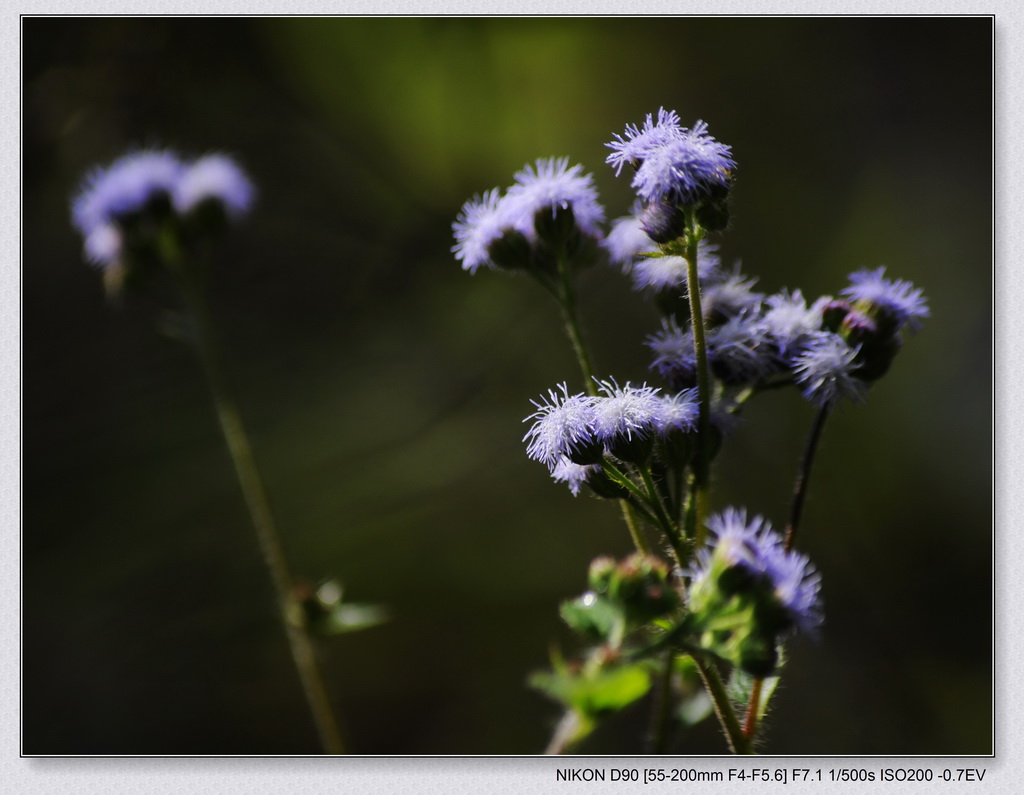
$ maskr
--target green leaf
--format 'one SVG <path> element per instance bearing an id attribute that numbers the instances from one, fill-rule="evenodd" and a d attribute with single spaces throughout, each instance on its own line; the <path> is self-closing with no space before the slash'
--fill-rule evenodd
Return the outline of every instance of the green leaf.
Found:
<path id="1" fill-rule="evenodd" d="M 641 665 L 627 665 L 584 673 L 572 673 L 566 669 L 537 673 L 530 677 L 529 684 L 559 702 L 589 718 L 595 718 L 619 711 L 645 695 L 650 689 L 650 675 L 646 667 Z"/>
<path id="2" fill-rule="evenodd" d="M 572 629 L 592 639 L 607 641 L 615 624 L 623 622 L 622 610 L 611 601 L 590 592 L 578 598 L 561 604 L 560 613 L 562 618 Z"/>
<path id="3" fill-rule="evenodd" d="M 575 707 L 585 714 L 596 716 L 605 713 L 619 711 L 646 694 L 650 688 L 650 675 L 646 668 L 639 665 L 633 665 L 602 672 L 585 683 L 585 687 L 577 689 L 574 695 Z"/>

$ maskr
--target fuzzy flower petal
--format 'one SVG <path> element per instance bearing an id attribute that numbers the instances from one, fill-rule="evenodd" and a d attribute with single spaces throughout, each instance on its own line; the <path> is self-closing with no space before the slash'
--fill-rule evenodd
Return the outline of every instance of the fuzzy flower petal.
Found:
<path id="1" fill-rule="evenodd" d="M 812 631 L 821 623 L 820 590 L 820 577 L 807 557 L 794 551 L 786 551 L 781 537 L 773 531 L 769 522 L 758 515 L 748 521 L 745 510 L 732 508 L 709 517 L 708 526 L 714 536 L 714 542 L 699 553 L 697 563 L 692 572 L 695 581 L 706 578 L 716 563 L 726 566 L 740 566 L 769 584 L 775 597 L 795 627 L 805 631 Z"/>
<path id="2" fill-rule="evenodd" d="M 790 293 L 784 290 L 779 293 L 768 296 L 765 300 L 767 307 L 763 317 L 763 322 L 768 334 L 775 344 L 782 359 L 787 359 L 821 330 L 823 309 L 830 299 L 826 297 L 821 298 L 808 308 L 800 289 Z"/>
<path id="3" fill-rule="evenodd" d="M 714 374 L 728 384 L 739 384 L 756 383 L 771 374 L 775 367 L 775 349 L 768 342 L 767 335 L 758 315 L 749 313 L 741 313 L 709 331 L 707 335 L 708 359 Z"/>
<path id="4" fill-rule="evenodd" d="M 696 356 L 692 334 L 687 330 L 682 330 L 672 321 L 663 321 L 663 330 L 647 338 L 646 344 L 655 355 L 651 368 L 657 370 L 663 379 L 673 388 L 679 390 L 691 388 L 696 385 Z"/>
<path id="5" fill-rule="evenodd" d="M 832 407 L 845 397 L 858 402 L 866 397 L 867 383 L 853 375 L 857 366 L 854 361 L 859 349 L 849 347 L 841 337 L 830 332 L 821 332 L 814 335 L 801 354 L 795 357 L 793 367 L 794 375 L 806 398 L 818 407 Z"/>
<path id="6" fill-rule="evenodd" d="M 162 151 L 140 151 L 121 158 L 105 169 L 98 169 L 89 174 L 81 191 L 72 202 L 72 220 L 86 239 L 99 227 L 110 224 L 122 216 L 141 211 L 149 201 L 162 194 L 170 196 L 185 168 L 175 154 Z"/>
<path id="7" fill-rule="evenodd" d="M 658 405 L 654 412 L 653 423 L 658 432 L 664 435 L 673 430 L 690 431 L 695 429 L 697 424 L 699 411 L 697 390 L 693 388 L 669 396 L 663 395 L 658 395 Z"/>
<path id="8" fill-rule="evenodd" d="M 653 119 L 652 114 L 648 114 L 641 129 L 631 124 L 626 125 L 624 137 L 614 133 L 615 140 L 605 145 L 613 151 L 605 161 L 616 168 L 616 176 L 620 175 L 622 167 L 627 164 L 637 168 L 645 159 L 671 141 L 685 137 L 685 131 L 676 112 L 660 108 L 657 123 Z"/>
<path id="9" fill-rule="evenodd" d="M 687 295 L 686 285 L 688 265 L 686 259 L 679 256 L 670 255 L 642 258 L 633 267 L 633 279 L 635 290 L 649 289 L 655 291 L 679 289 L 683 296 Z M 698 246 L 697 266 L 698 272 L 698 281 L 709 290 L 720 282 L 719 259 L 717 252 L 717 245 L 701 241 Z"/>
<path id="10" fill-rule="evenodd" d="M 535 165 L 528 165 L 515 175 L 516 182 L 508 191 L 506 197 L 507 211 L 514 226 L 531 240 L 536 237 L 533 218 L 537 212 L 548 208 L 553 215 L 558 209 L 572 208 L 577 225 L 583 232 L 597 238 L 601 236 L 601 225 L 605 218 L 604 209 L 599 203 L 592 175 L 583 173 L 582 165 L 568 166 L 568 158 L 538 159 Z"/>
<path id="11" fill-rule="evenodd" d="M 930 315 L 930 311 L 922 291 L 914 287 L 912 283 L 900 279 L 892 280 L 885 278 L 883 266 L 875 270 L 861 270 L 850 275 L 850 286 L 842 290 L 842 294 L 852 301 L 864 301 L 892 314 L 896 320 L 898 328 L 906 324 L 912 332 L 920 329 L 922 320 Z"/>
<path id="12" fill-rule="evenodd" d="M 655 418 L 661 408 L 657 389 L 646 385 L 635 387 L 627 382 L 622 388 L 613 380 L 598 381 L 600 391 L 605 395 L 594 401 L 594 430 L 596 438 L 606 444 L 611 444 L 623 438 L 630 440 L 636 437 L 643 438 L 649 436 L 656 426 Z"/>
<path id="13" fill-rule="evenodd" d="M 256 191 L 247 176 L 233 160 L 225 155 L 214 154 L 202 157 L 184 171 L 173 190 L 173 205 L 179 213 L 186 214 L 202 202 L 211 199 L 219 202 L 230 216 L 237 217 L 248 211 Z"/>
<path id="14" fill-rule="evenodd" d="M 481 196 L 477 196 L 465 203 L 453 225 L 453 230 L 456 242 L 452 249 L 456 259 L 462 262 L 462 268 L 472 274 L 482 265 L 491 265 L 488 252 L 491 244 L 501 237 L 506 229 L 510 226 L 499 189 L 492 189 Z"/>
<path id="15" fill-rule="evenodd" d="M 720 143 L 707 134 L 707 125 L 699 121 L 692 130 L 688 130 L 680 137 L 673 139 L 651 152 L 637 170 L 631 183 L 639 196 L 648 202 L 669 201 L 685 205 L 694 204 L 717 188 L 728 188 L 736 164 L 731 155 L 731 147 Z"/>
<path id="16" fill-rule="evenodd" d="M 534 423 L 522 440 L 528 441 L 527 453 L 530 458 L 547 465 L 552 471 L 560 461 L 596 443 L 595 432 L 596 417 L 593 398 L 582 393 L 572 395 L 568 393 L 567 385 L 563 382 L 559 387 L 561 395 L 550 389 L 547 398 L 532 402 L 537 411 L 525 418 L 524 422 L 534 419 Z"/>
<path id="17" fill-rule="evenodd" d="M 638 261 L 643 262 L 644 258 L 637 258 L 640 254 L 658 251 L 658 244 L 653 241 L 642 228 L 638 207 L 635 214 L 613 220 L 611 230 L 602 243 L 607 250 L 611 262 L 621 266 L 624 272 L 628 273 Z"/>
<path id="18" fill-rule="evenodd" d="M 562 458 L 551 471 L 551 476 L 555 482 L 563 482 L 567 484 L 573 496 L 578 496 L 582 487 L 590 476 L 600 471 L 601 467 L 594 465 L 582 465 L 574 463 L 566 458 Z"/>

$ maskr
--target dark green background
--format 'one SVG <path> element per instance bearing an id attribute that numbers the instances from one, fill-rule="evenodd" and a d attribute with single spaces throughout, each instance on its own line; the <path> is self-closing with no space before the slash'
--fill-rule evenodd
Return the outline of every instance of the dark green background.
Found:
<path id="1" fill-rule="evenodd" d="M 881 265 L 926 290 L 933 315 L 862 406 L 849 407 L 829 421 L 815 471 L 800 544 L 821 570 L 827 620 L 820 640 L 797 639 L 762 750 L 790 754 L 974 754 L 992 751 L 992 19 L 965 18 L 239 19 L 30 18 L 23 20 L 23 342 L 22 729 L 25 754 L 302 754 L 319 752 L 267 579 L 199 369 L 187 350 L 155 332 L 153 301 L 107 307 L 97 272 L 84 264 L 67 207 L 85 172 L 135 146 L 169 146 L 190 157 L 214 149 L 233 153 L 259 186 L 259 204 L 226 242 L 212 292 L 231 371 L 296 572 L 312 580 L 337 575 L 351 600 L 388 605 L 388 625 L 321 643 L 322 664 L 356 752 L 367 754 L 532 754 L 543 749 L 559 709 L 523 684 L 555 647 L 572 648 L 556 614 L 559 601 L 581 592 L 593 556 L 631 549 L 616 508 L 553 484 L 520 444 L 530 398 L 578 374 L 552 302 L 534 283 L 484 271 L 469 277 L 451 256 L 451 223 L 463 202 L 541 156 L 564 155 L 593 172 L 610 218 L 626 213 L 633 197 L 603 161 L 611 135 L 665 105 L 732 146 L 738 163 L 731 229 L 719 240 L 727 263 L 739 258 L 763 291 L 800 286 L 809 297 L 840 290 L 850 270 Z M 783 524 L 797 459 L 813 412 L 794 392 L 762 396 L 717 463 L 714 504 L 738 504 Z M 617 271 L 600 266 L 583 276 L 580 307 L 600 372 L 622 380 L 651 378 L 643 338 L 658 328 L 654 314 Z M 583 751 L 640 753 L 648 714 L 644 704 L 598 732 Z M 712 720 L 679 743 L 682 752 L 721 753 L 725 747 Z"/>

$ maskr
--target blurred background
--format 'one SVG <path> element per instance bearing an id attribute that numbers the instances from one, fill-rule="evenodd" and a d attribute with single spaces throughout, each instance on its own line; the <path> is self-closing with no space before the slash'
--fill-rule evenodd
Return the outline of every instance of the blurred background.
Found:
<path id="1" fill-rule="evenodd" d="M 556 648 L 574 651 L 557 604 L 584 591 L 589 560 L 632 550 L 616 505 L 572 495 L 523 453 L 521 421 L 535 396 L 578 373 L 554 304 L 534 283 L 484 270 L 470 277 L 451 256 L 451 224 L 466 198 L 512 182 L 514 171 L 542 156 L 564 155 L 593 173 L 610 219 L 629 212 L 631 188 L 603 162 L 611 136 L 664 105 L 732 146 L 738 165 L 730 229 L 718 237 L 725 262 L 739 260 L 765 293 L 798 286 L 810 297 L 838 292 L 853 269 L 882 266 L 926 291 L 933 314 L 864 403 L 830 418 L 813 474 L 800 545 L 822 572 L 826 622 L 820 640 L 796 639 L 762 747 L 770 754 L 986 754 L 992 745 L 992 20 L 987 18 L 23 18 L 23 307 L 22 750 L 26 755 L 317 754 L 319 750 L 254 536 L 198 365 L 189 351 L 156 331 L 153 301 L 110 306 L 69 222 L 69 202 L 87 172 L 136 146 L 169 146 L 189 158 L 214 149 L 234 155 L 260 188 L 255 211 L 226 239 L 212 291 L 222 342 L 295 574 L 312 582 L 338 577 L 348 599 L 387 606 L 388 624 L 317 643 L 326 680 L 357 754 L 534 754 L 543 750 L 560 709 L 524 684 Z M 784 525 L 794 474 L 813 411 L 795 392 L 760 396 L 716 463 L 714 507 L 737 504 Z M 624 380 L 655 379 L 643 339 L 659 327 L 654 312 L 617 271 L 602 265 L 582 274 L 580 309 L 599 372 Z M 581 752 L 642 753 L 649 706 L 644 702 L 597 731 Z M 722 754 L 726 750 L 712 719 L 678 742 L 682 753 Z"/>

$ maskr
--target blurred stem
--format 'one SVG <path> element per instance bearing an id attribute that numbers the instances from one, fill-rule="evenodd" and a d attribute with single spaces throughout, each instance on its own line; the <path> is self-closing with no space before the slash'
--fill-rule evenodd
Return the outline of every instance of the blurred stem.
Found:
<path id="1" fill-rule="evenodd" d="M 816 415 L 808 437 L 795 484 L 789 521 L 785 533 L 784 545 L 786 552 L 792 549 L 799 526 L 806 497 L 811 469 L 824 425 L 831 409 L 826 405 L 820 408 Z"/>
<path id="2" fill-rule="evenodd" d="M 702 229 L 692 220 L 686 239 L 687 287 L 689 298 L 696 364 L 697 385 L 699 405 L 698 428 L 692 465 L 693 476 L 693 492 L 686 518 L 687 529 L 686 536 L 694 540 L 694 551 L 703 548 L 706 535 L 706 522 L 709 505 L 709 473 L 708 448 L 710 425 L 710 381 L 705 331 L 698 272 L 698 245 L 702 236 Z"/>
<path id="3" fill-rule="evenodd" d="M 548 755 L 559 755 L 567 753 L 593 730 L 593 723 L 585 719 L 577 712 L 573 710 L 567 710 L 559 722 L 551 739 L 544 753 Z"/>
<path id="4" fill-rule="evenodd" d="M 594 396 L 598 394 L 593 368 L 589 354 L 584 343 L 576 310 L 575 296 L 568 264 L 564 256 L 559 256 L 558 261 L 558 298 L 562 313 L 567 335 L 572 345 L 584 379 L 584 388 L 589 396 Z"/>
<path id="5" fill-rule="evenodd" d="M 186 281 L 184 288 L 196 325 L 196 341 L 199 355 L 212 393 L 218 419 L 258 538 L 259 544 L 275 590 L 288 641 L 321 742 L 326 752 L 333 755 L 348 753 L 330 704 L 317 663 L 312 642 L 303 625 L 301 607 L 294 595 L 292 578 L 262 480 L 238 408 L 226 380 L 217 351 L 211 317 L 202 287 L 193 279 Z"/>
<path id="6" fill-rule="evenodd" d="M 655 716 L 655 725 L 652 738 L 651 753 L 659 755 L 663 755 L 668 753 L 671 738 L 672 720 L 672 675 L 674 668 L 675 653 L 671 648 L 665 656 L 659 690 L 657 697 L 658 701 Z"/>
<path id="7" fill-rule="evenodd" d="M 745 736 L 717 669 L 711 664 L 706 663 L 700 656 L 694 655 L 693 659 L 714 705 L 715 712 L 724 731 L 731 751 L 735 754 L 748 754 L 752 753 L 749 739 Z"/>

